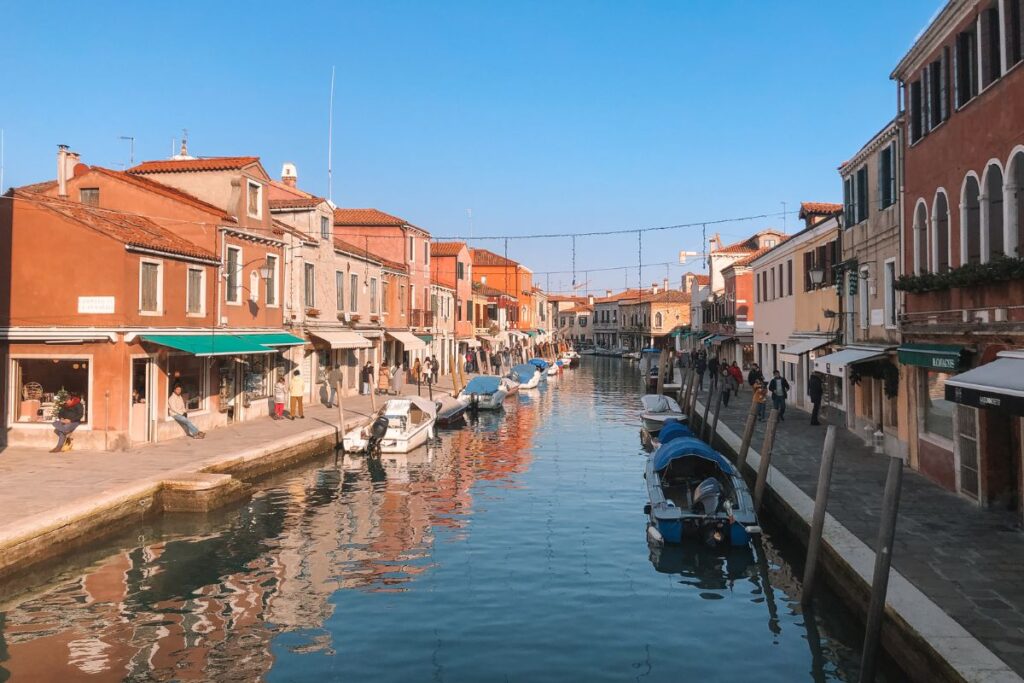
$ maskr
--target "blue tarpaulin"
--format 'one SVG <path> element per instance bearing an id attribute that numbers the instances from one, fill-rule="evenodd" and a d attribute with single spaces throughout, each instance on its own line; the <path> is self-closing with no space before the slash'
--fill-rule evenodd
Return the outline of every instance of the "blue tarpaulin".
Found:
<path id="1" fill-rule="evenodd" d="M 654 470 L 659 472 L 667 468 L 670 463 L 678 459 L 688 457 L 699 457 L 716 463 L 723 472 L 730 475 L 736 474 L 732 464 L 724 457 L 704 442 L 692 437 L 681 437 L 674 439 L 668 443 L 663 443 L 651 457 L 654 458 Z"/>
<path id="2" fill-rule="evenodd" d="M 532 365 L 536 366 L 542 370 L 546 370 L 549 366 L 548 362 L 542 359 L 538 358 L 534 358 L 527 361 Z"/>
<path id="3" fill-rule="evenodd" d="M 468 394 L 491 394 L 498 390 L 500 383 L 500 379 L 495 376 L 479 376 L 470 380 L 463 391 Z"/>
<path id="4" fill-rule="evenodd" d="M 525 364 L 516 365 L 512 370 L 515 375 L 520 378 L 520 382 L 527 382 L 538 370 L 536 366 L 527 363 Z"/>
<path id="5" fill-rule="evenodd" d="M 658 435 L 661 444 L 665 444 L 675 439 L 683 437 L 694 437 L 693 432 L 686 425 L 674 420 L 667 420 Z"/>

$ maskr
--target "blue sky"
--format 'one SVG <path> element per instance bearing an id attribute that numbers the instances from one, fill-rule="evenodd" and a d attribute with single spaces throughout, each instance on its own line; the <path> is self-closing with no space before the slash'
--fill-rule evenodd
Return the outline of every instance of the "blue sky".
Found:
<path id="1" fill-rule="evenodd" d="M 192 155 L 258 155 L 274 178 L 285 161 L 297 163 L 301 187 L 326 195 L 328 99 L 331 67 L 336 66 L 333 199 L 341 206 L 377 206 L 443 236 L 468 234 L 467 208 L 473 208 L 473 235 L 559 233 L 666 225 L 778 212 L 807 200 L 840 201 L 841 187 L 835 168 L 895 114 L 896 94 L 890 71 L 940 4 L 939 0 L 739 2 L 626 2 L 596 1 L 441 2 L 376 0 L 362 3 L 15 3 L 5 7 L 0 59 L 5 81 L 0 101 L 0 126 L 5 132 L 5 187 L 53 178 L 56 144 L 67 143 L 88 163 L 117 168 L 129 161 L 124 134 L 136 137 L 135 160 L 164 158 L 187 127 Z M 595 291 L 637 284 L 636 236 L 578 239 L 576 247 L 577 280 Z M 559 240 L 509 241 L 509 255 L 539 272 L 572 270 L 571 242 Z M 674 261 L 680 249 L 701 251 L 700 228 L 645 235 L 644 263 Z M 720 225 L 723 240 L 735 240 L 764 227 L 782 227 L 782 218 Z M 645 266 L 644 282 L 677 277 L 690 267 Z M 568 290 L 572 274 L 538 275 L 539 285 Z M 631 270 L 584 274 L 584 270 L 626 265 Z M 501 252 L 502 242 L 474 243 Z"/>

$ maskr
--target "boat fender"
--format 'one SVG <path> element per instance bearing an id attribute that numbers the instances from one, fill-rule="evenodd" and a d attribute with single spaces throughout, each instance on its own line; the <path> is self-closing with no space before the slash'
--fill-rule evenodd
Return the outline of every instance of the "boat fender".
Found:
<path id="1" fill-rule="evenodd" d="M 751 535 L 760 535 L 762 532 L 761 527 L 754 525 L 744 527 L 746 532 Z"/>
<path id="2" fill-rule="evenodd" d="M 653 542 L 660 545 L 664 544 L 664 540 L 662 535 L 658 529 L 652 525 L 647 526 L 647 534 L 649 539 Z"/>

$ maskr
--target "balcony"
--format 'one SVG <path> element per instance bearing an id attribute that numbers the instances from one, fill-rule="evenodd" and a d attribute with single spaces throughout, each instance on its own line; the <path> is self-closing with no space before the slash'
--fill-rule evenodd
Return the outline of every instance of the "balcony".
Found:
<path id="1" fill-rule="evenodd" d="M 410 326 L 415 327 L 432 327 L 435 322 L 435 316 L 433 311 L 421 309 L 412 309 L 410 313 Z"/>

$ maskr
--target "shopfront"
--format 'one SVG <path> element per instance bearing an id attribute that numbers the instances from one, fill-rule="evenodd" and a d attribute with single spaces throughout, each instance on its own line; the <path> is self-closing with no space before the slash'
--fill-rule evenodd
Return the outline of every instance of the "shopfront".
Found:
<path id="1" fill-rule="evenodd" d="M 828 353 L 832 337 L 813 336 L 809 337 L 790 337 L 782 348 L 772 349 L 779 359 L 777 367 L 790 383 L 791 387 L 788 400 L 801 408 L 810 409 L 810 404 L 807 394 L 807 383 L 812 372 L 815 358 Z M 844 385 L 843 377 L 830 377 L 824 384 L 823 404 L 834 413 L 841 413 L 845 412 Z"/>
<path id="2" fill-rule="evenodd" d="M 822 374 L 826 386 L 836 385 L 845 387 L 846 427 L 862 438 L 867 445 L 875 445 L 876 437 L 882 437 L 883 450 L 890 455 L 903 456 L 899 440 L 897 399 L 899 379 L 899 372 L 895 364 L 895 347 L 858 345 L 845 347 L 841 350 L 814 358 L 814 370 Z"/>
<path id="3" fill-rule="evenodd" d="M 331 369 L 336 366 L 341 370 L 344 395 L 348 396 L 358 394 L 360 386 L 360 369 L 367 362 L 375 363 L 372 341 L 359 333 L 348 329 L 336 329 L 332 330 L 310 330 L 309 334 L 313 340 L 313 352 L 310 356 L 310 364 L 315 365 L 307 376 L 314 378 L 308 387 L 314 402 L 326 403 L 330 395 L 327 377 Z"/>
<path id="4" fill-rule="evenodd" d="M 385 333 L 387 338 L 395 342 L 394 350 L 395 358 L 406 364 L 411 369 L 417 359 L 421 360 L 425 357 L 427 349 L 427 344 L 421 339 L 415 335 L 407 331 L 399 330 L 390 330 Z"/>

